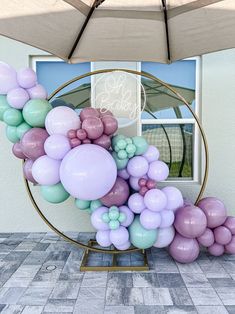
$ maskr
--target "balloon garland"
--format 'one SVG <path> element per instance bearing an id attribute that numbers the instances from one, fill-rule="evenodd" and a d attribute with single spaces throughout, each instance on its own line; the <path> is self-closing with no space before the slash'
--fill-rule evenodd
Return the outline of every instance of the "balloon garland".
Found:
<path id="1" fill-rule="evenodd" d="M 90 214 L 92 226 L 97 230 L 96 239 L 100 246 L 105 247 L 113 245 L 119 250 L 126 250 L 132 245 L 141 249 L 146 249 L 153 246 L 158 248 L 169 247 L 169 252 L 176 261 L 183 263 L 192 262 L 199 256 L 200 246 L 208 248 L 208 252 L 216 257 L 226 253 L 235 255 L 235 217 L 227 216 L 227 211 L 222 201 L 214 197 L 203 198 L 195 207 L 191 202 L 184 200 L 181 191 L 171 185 L 162 189 L 158 189 L 158 182 L 166 180 L 169 174 L 168 166 L 159 159 L 160 155 L 158 149 L 150 144 L 141 136 L 127 137 L 116 133 L 118 129 L 118 122 L 110 111 L 91 108 L 85 108 L 78 114 L 72 105 L 58 99 L 54 100 L 50 103 L 46 100 L 47 94 L 43 86 L 37 83 L 37 77 L 35 72 L 29 68 L 22 69 L 17 72 L 10 66 L 0 61 L 0 119 L 6 123 L 6 136 L 13 144 L 12 152 L 18 158 L 25 160 L 23 170 L 25 178 L 34 184 L 40 186 L 42 197 L 49 202 L 56 204 L 67 200 L 70 196 L 74 197 L 76 206 L 81 210 L 86 210 Z"/>

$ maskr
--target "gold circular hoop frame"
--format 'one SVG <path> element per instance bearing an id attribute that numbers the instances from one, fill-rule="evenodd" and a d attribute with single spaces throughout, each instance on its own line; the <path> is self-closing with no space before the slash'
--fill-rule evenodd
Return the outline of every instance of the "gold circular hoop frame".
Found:
<path id="1" fill-rule="evenodd" d="M 205 153 L 205 167 L 204 176 L 202 181 L 202 185 L 196 200 L 195 202 L 196 206 L 203 194 L 206 187 L 208 177 L 209 161 L 209 157 L 208 146 L 205 133 L 199 119 L 185 99 L 169 85 L 152 75 L 146 72 L 141 72 L 132 70 L 124 69 L 106 69 L 104 70 L 99 70 L 87 73 L 76 77 L 68 81 L 62 85 L 57 89 L 49 96 L 48 100 L 50 100 L 61 90 L 71 84 L 84 78 L 99 74 L 107 73 L 112 72 L 124 72 L 145 77 L 151 79 L 156 82 L 161 84 L 171 91 L 174 94 L 185 104 L 193 116 L 196 122 L 200 132 L 203 141 Z M 125 251 L 113 250 L 109 250 L 92 247 L 84 244 L 73 239 L 69 237 L 59 230 L 47 219 L 38 206 L 34 198 L 30 187 L 28 182 L 24 177 L 25 186 L 30 199 L 34 207 L 40 216 L 49 227 L 56 233 L 67 241 L 76 245 L 84 249 L 88 249 L 92 251 L 97 252 L 112 254 L 121 254 L 124 252 L 128 253 L 129 252 L 139 251 L 140 249 L 136 248 L 132 248 Z"/>

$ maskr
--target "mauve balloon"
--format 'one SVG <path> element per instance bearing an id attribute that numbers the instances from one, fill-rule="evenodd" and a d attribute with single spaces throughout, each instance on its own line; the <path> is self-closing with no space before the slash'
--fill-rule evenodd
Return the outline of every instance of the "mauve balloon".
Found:
<path id="1" fill-rule="evenodd" d="M 180 235 L 181 234 L 176 234 L 173 241 L 172 242 L 169 247 L 169 252 L 172 257 L 178 262 L 183 263 L 190 263 L 196 260 L 198 256 L 200 251 L 198 243 L 196 239 L 192 239 L 186 238 Z"/>
<path id="2" fill-rule="evenodd" d="M 200 244 L 205 247 L 208 247 L 212 245 L 212 243 L 213 245 L 215 241 L 214 237 L 214 234 L 212 230 L 208 228 L 206 228 L 205 232 L 199 237 L 197 239 L 199 243 Z"/>
<path id="3" fill-rule="evenodd" d="M 220 226 L 214 229 L 214 235 L 216 243 L 223 245 L 228 245 L 232 238 L 232 235 L 229 229 L 223 226 Z"/>
<path id="4" fill-rule="evenodd" d="M 225 252 L 229 254 L 235 254 L 235 236 L 233 236 L 230 242 L 230 243 L 225 246 Z"/>
<path id="5" fill-rule="evenodd" d="M 26 157 L 22 151 L 22 148 L 20 143 L 18 142 L 14 144 L 12 148 L 12 151 L 15 156 L 20 159 L 25 159 Z"/>
<path id="6" fill-rule="evenodd" d="M 103 133 L 104 129 L 102 121 L 101 122 L 100 118 L 94 117 L 89 117 L 84 120 L 83 119 L 82 125 L 82 129 L 84 129 L 86 131 L 87 135 L 88 138 L 94 140 L 99 138 Z"/>
<path id="7" fill-rule="evenodd" d="M 87 118 L 91 117 L 95 117 L 99 118 L 99 114 L 100 115 L 98 110 L 94 108 L 88 107 L 83 109 L 82 109 L 80 113 L 80 117 L 81 121 L 83 121 Z"/>
<path id="8" fill-rule="evenodd" d="M 224 226 L 228 228 L 232 234 L 233 235 L 235 235 L 235 217 L 229 216 L 228 216 L 224 224 Z"/>
<path id="9" fill-rule="evenodd" d="M 214 256 L 220 256 L 224 254 L 224 246 L 217 243 L 215 243 L 209 247 L 208 250 L 209 253 Z"/>
<path id="10" fill-rule="evenodd" d="M 35 160 L 41 156 L 45 155 L 44 144 L 49 135 L 45 129 L 41 128 L 32 128 L 25 133 L 21 139 L 21 145 L 22 151 L 27 158 Z"/>
<path id="11" fill-rule="evenodd" d="M 201 208 L 204 212 L 207 218 L 207 227 L 212 228 L 218 227 L 224 223 L 227 217 L 227 211 L 222 201 L 214 197 L 206 197 L 198 202 L 197 206 Z"/>
<path id="12" fill-rule="evenodd" d="M 205 232 L 207 224 L 207 220 L 205 215 L 203 211 L 199 208 L 195 206 L 191 205 L 193 206 L 187 205 L 189 206 L 182 207 L 177 210 L 175 216 L 175 220 L 174 225 L 177 231 L 183 236 L 187 238 L 195 238 L 200 236 Z"/>
<path id="13" fill-rule="evenodd" d="M 32 168 L 34 161 L 30 159 L 28 159 L 24 162 L 23 169 L 23 173 L 25 178 L 29 181 L 35 184 L 37 184 L 36 180 L 33 178 L 32 173 Z"/>
<path id="14" fill-rule="evenodd" d="M 104 134 L 102 135 L 97 139 L 93 140 L 93 143 L 102 147 L 106 149 L 109 149 L 111 145 L 111 141 L 110 137 Z"/>
<path id="15" fill-rule="evenodd" d="M 104 133 L 107 135 L 111 135 L 115 133 L 117 131 L 118 127 L 118 123 L 116 119 L 112 116 L 108 115 L 106 115 L 102 117 L 102 121 L 104 126 Z"/>
<path id="16" fill-rule="evenodd" d="M 120 206 L 124 204 L 127 200 L 129 196 L 130 190 L 129 192 L 129 187 L 126 181 L 123 179 L 119 177 L 118 176 L 114 185 L 110 191 L 103 197 L 100 200 L 105 206 L 110 207 L 114 205 L 116 206 Z"/>

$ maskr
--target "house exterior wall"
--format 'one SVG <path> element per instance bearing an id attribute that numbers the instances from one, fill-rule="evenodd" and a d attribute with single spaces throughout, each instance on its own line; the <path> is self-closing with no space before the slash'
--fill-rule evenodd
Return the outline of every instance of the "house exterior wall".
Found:
<path id="1" fill-rule="evenodd" d="M 219 197 L 224 201 L 231 214 L 235 214 L 235 167 L 234 163 L 235 151 L 235 124 L 234 120 L 235 116 L 235 49 L 202 56 L 201 69 L 201 118 L 209 145 L 210 159 L 209 177 L 205 195 L 210 195 Z M 12 144 L 7 140 L 4 134 L 5 130 L 3 123 L 0 123 L 0 130 L 0 232 L 13 232 L 22 231 L 26 232 L 35 231 L 48 231 L 49 229 L 35 211 L 30 201 L 24 186 L 21 161 L 15 158 L 11 153 Z M 89 220 L 89 215 L 75 208 L 71 199 L 59 205 L 52 205 L 41 199 L 38 188 L 34 188 L 34 193 L 35 197 L 46 216 L 60 229 L 66 231 L 70 230 L 75 231 L 88 231 L 92 230 Z M 39 50 L 6 38 L 0 37 L 0 60 L 8 63 L 18 69 L 29 65 L 30 56 L 47 54 Z M 194 200 L 201 186 L 197 183 L 174 183 L 174 185 L 179 187 L 183 192 L 185 196 Z M 202 170 L 203 168 L 203 152 L 202 154 Z"/>

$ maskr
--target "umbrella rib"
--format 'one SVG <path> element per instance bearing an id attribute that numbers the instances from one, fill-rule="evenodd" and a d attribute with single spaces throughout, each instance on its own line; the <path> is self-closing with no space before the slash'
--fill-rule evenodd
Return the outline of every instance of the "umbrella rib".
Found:
<path id="1" fill-rule="evenodd" d="M 168 20 L 168 15 L 167 11 L 166 0 L 162 0 L 163 11 L 164 15 L 165 28 L 166 34 L 167 51 L 167 53 L 168 61 L 171 62 L 170 46 L 169 43 L 169 37 Z"/>
<path id="2" fill-rule="evenodd" d="M 77 37 L 70 52 L 68 56 L 68 60 L 70 60 L 81 38 L 84 32 L 91 17 L 95 9 L 98 8 L 99 5 L 105 1 L 106 0 L 95 0 L 87 15 L 85 20 Z"/>

